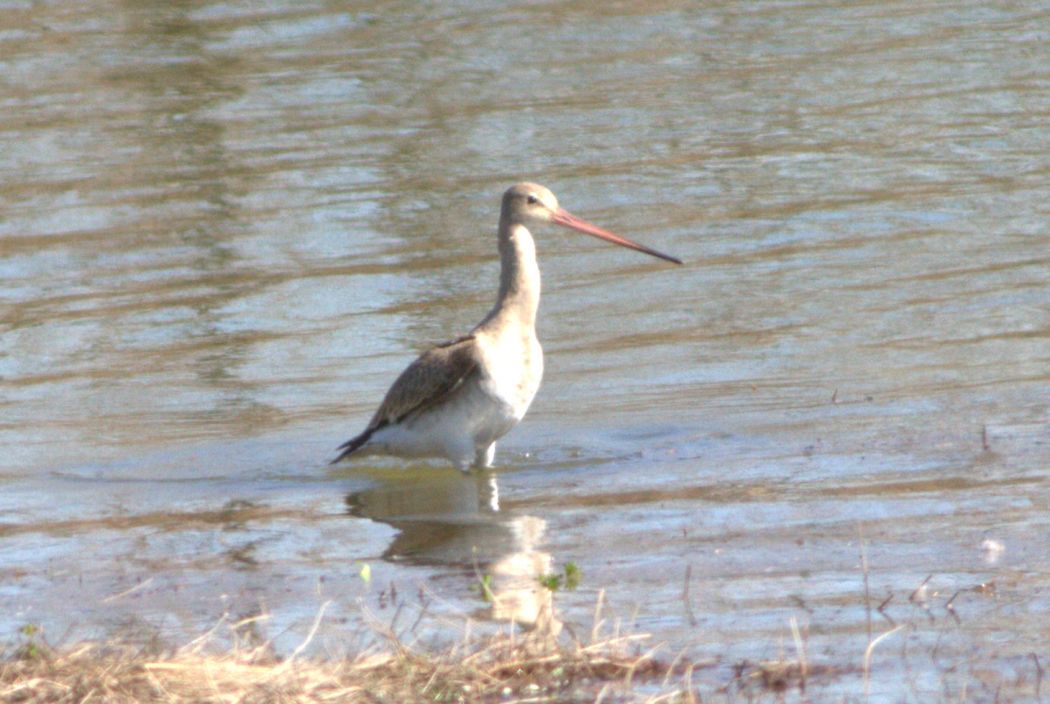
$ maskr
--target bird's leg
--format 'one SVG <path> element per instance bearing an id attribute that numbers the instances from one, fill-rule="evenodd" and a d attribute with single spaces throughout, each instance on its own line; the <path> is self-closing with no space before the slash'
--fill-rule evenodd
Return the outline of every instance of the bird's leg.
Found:
<path id="1" fill-rule="evenodd" d="M 495 457 L 496 443 L 494 442 L 485 447 L 480 447 L 476 448 L 476 452 L 474 466 L 478 468 L 488 468 L 492 466 Z"/>

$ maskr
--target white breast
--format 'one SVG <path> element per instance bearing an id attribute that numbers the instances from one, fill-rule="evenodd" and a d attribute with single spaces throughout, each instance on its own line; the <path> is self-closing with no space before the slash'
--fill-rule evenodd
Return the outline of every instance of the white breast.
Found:
<path id="1" fill-rule="evenodd" d="M 539 387 L 543 369 L 542 349 L 534 336 L 506 335 L 486 338 L 479 346 L 481 362 L 477 371 L 462 385 L 439 404 L 377 431 L 370 442 L 377 448 L 393 454 L 412 457 L 445 456 L 462 468 L 474 461 L 479 451 L 483 451 L 517 425 L 525 415 Z"/>
<path id="2" fill-rule="evenodd" d="M 503 335 L 486 345 L 484 369 L 480 379 L 480 385 L 483 390 L 506 407 L 505 416 L 510 425 L 495 437 L 501 436 L 523 418 L 539 388 L 543 371 L 543 359 L 542 348 L 534 336 Z"/>

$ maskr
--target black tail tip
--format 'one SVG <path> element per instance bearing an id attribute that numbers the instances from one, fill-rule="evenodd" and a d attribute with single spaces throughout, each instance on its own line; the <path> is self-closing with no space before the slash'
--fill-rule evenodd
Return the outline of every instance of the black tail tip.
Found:
<path id="1" fill-rule="evenodd" d="M 337 449 L 342 451 L 328 465 L 334 465 L 351 455 L 363 446 L 370 438 L 372 434 L 372 429 L 365 432 L 340 445 Z"/>
<path id="2" fill-rule="evenodd" d="M 347 446 L 350 444 L 345 444 L 337 448 L 342 451 L 332 460 L 330 461 L 329 465 L 335 465 L 348 457 L 358 449 L 358 446 Z"/>

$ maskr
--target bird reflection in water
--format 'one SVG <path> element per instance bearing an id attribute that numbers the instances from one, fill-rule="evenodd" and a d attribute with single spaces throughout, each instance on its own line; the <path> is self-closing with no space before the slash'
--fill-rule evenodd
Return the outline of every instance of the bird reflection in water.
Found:
<path id="1" fill-rule="evenodd" d="M 490 576 L 491 602 L 482 615 L 493 620 L 510 621 L 546 634 L 557 635 L 562 626 L 554 614 L 553 593 L 540 583 L 539 577 L 552 572 L 552 556 L 541 548 L 547 523 L 541 518 L 500 510 L 498 476 L 488 472 L 465 475 L 457 472 L 438 472 L 423 476 L 402 474 L 386 477 L 377 485 L 347 495 L 345 501 L 350 515 L 382 522 L 398 530 L 398 534 L 382 554 L 382 559 L 392 562 L 425 565 L 459 571 L 475 585 L 479 574 Z"/>

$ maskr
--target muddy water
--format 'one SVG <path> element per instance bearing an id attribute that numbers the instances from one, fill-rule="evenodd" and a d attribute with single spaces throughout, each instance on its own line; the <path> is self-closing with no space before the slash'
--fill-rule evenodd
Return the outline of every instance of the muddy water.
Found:
<path id="1" fill-rule="evenodd" d="M 510 5 L 270 3 L 7 3 L 0 16 L 0 635 L 36 623 L 55 642 L 127 629 L 186 640 L 220 620 L 262 615 L 258 636 L 295 649 L 321 613 L 316 644 L 334 653 L 374 638 L 376 620 L 425 640 L 429 623 L 516 618 L 589 634 L 599 591 L 605 589 L 607 629 L 621 622 L 711 665 L 707 682 L 725 683 L 734 663 L 795 655 L 794 622 L 810 662 L 836 667 L 820 686 L 855 694 L 869 640 L 901 625 L 873 651 L 871 691 L 892 700 L 1011 687 L 1023 694 L 1038 686 L 1033 655 L 1049 653 L 1050 242 L 1046 184 L 1050 166 L 1050 13 L 1020 3 L 726 4 L 698 10 L 693 3 Z M 500 191 L 522 177 L 547 183 L 579 215 L 686 259 L 681 269 L 563 233 L 538 233 L 545 287 L 540 326 L 548 357 L 546 382 L 525 423 L 501 443 L 497 473 L 463 477 L 445 468 L 376 463 L 327 468 L 335 446 L 363 425 L 389 382 L 421 347 L 467 330 L 490 306 L 497 274 L 493 235 Z M 582 584 L 550 594 L 534 578 L 578 564 Z M 481 598 L 478 575 L 491 575 L 498 606 Z"/>

